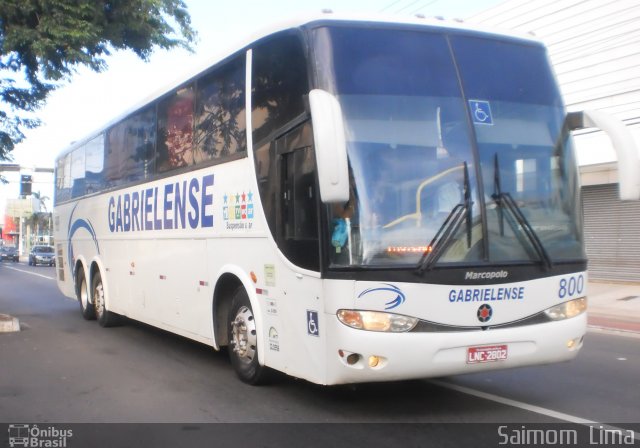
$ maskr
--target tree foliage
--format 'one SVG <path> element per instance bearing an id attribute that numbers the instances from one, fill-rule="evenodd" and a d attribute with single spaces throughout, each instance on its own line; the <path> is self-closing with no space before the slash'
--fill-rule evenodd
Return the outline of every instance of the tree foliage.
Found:
<path id="1" fill-rule="evenodd" d="M 7 160 L 15 145 L 24 138 L 23 130 L 40 124 L 31 113 L 43 105 L 48 94 L 70 76 L 77 66 L 87 66 L 96 71 L 106 69 L 105 57 L 115 50 L 129 49 L 146 61 L 155 48 L 169 49 L 176 47 L 188 48 L 195 38 L 195 33 L 190 24 L 190 18 L 183 0 L 0 0 L 0 160 Z"/>

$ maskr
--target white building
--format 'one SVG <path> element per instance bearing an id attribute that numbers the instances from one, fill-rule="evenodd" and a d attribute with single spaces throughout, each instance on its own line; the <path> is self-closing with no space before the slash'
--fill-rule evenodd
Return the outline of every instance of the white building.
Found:
<path id="1" fill-rule="evenodd" d="M 636 0 L 509 0 L 469 18 L 468 22 L 479 23 L 501 29 L 533 33 L 547 45 L 568 111 L 591 109 L 602 110 L 622 120 L 633 133 L 640 149 L 640 2 Z M 585 226 L 585 239 L 591 279 L 640 281 L 640 202 L 622 202 L 617 199 L 617 172 L 615 165 L 616 156 L 607 137 L 600 131 L 586 130 L 574 134 L 581 171 Z"/>

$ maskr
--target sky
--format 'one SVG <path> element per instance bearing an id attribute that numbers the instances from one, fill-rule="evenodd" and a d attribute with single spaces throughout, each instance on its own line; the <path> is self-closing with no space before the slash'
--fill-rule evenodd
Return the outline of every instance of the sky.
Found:
<path id="1" fill-rule="evenodd" d="M 53 168 L 56 155 L 71 143 L 86 136 L 172 83 L 187 74 L 233 49 L 234 43 L 244 43 L 257 31 L 279 21 L 302 14 L 319 12 L 327 8 L 337 13 L 348 12 L 379 13 L 406 16 L 421 14 L 428 16 L 442 16 L 448 19 L 465 18 L 499 4 L 502 0 L 248 0 L 186 0 L 193 27 L 198 33 L 198 40 L 192 53 L 179 49 L 168 51 L 156 51 L 146 63 L 129 51 L 116 52 L 107 59 L 108 69 L 100 74 L 80 67 L 68 82 L 53 93 L 37 115 L 43 123 L 39 128 L 25 132 L 26 138 L 12 153 L 14 163 L 19 163 L 23 168 L 22 174 L 33 174 L 33 191 L 49 198 L 53 198 L 53 175 L 43 173 L 30 173 L 35 168 Z M 5 199 L 18 197 L 20 173 L 4 173 L 10 184 L 0 186 L 0 217 L 4 215 Z M 52 201 L 48 201 L 47 208 L 51 211 Z"/>

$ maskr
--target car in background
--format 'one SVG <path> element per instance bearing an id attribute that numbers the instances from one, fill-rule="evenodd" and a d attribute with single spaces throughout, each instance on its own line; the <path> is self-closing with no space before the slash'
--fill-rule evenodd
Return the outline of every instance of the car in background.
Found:
<path id="1" fill-rule="evenodd" d="M 4 261 L 7 260 L 15 262 L 19 262 L 19 254 L 17 248 L 14 246 L 4 246 L 0 247 L 0 261 Z"/>
<path id="2" fill-rule="evenodd" d="M 35 245 L 32 249 L 29 255 L 29 265 L 45 264 L 51 266 L 55 265 L 55 252 L 54 247 L 50 246 L 42 245 Z"/>

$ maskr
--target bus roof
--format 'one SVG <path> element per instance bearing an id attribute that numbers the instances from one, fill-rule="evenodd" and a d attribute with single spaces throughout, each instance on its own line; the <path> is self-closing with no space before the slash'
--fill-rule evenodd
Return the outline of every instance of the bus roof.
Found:
<path id="1" fill-rule="evenodd" d="M 540 40 L 529 34 L 518 33 L 510 30 L 500 30 L 479 25 L 467 23 L 460 20 L 446 20 L 440 17 L 402 16 L 380 14 L 344 13 L 337 14 L 328 10 L 318 13 L 301 15 L 282 20 L 261 29 L 251 34 L 246 35 L 224 47 L 203 62 L 189 68 L 175 77 L 160 88 L 138 101 L 124 112 L 89 134 L 69 145 L 60 152 L 57 158 L 62 157 L 79 146 L 89 141 L 107 129 L 146 105 L 156 100 L 232 55 L 247 49 L 254 43 L 273 34 L 283 31 L 321 25 L 354 23 L 352 24 L 403 25 L 453 31 L 463 31 L 502 39 L 506 38 L 526 41 L 537 44 L 543 44 Z"/>

